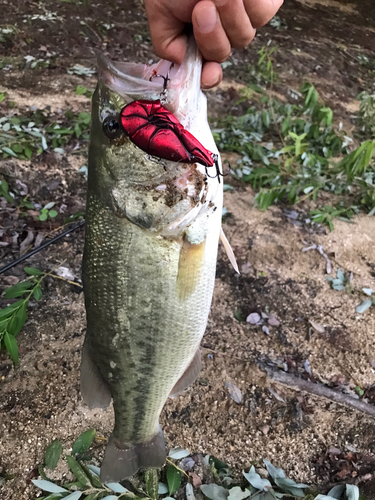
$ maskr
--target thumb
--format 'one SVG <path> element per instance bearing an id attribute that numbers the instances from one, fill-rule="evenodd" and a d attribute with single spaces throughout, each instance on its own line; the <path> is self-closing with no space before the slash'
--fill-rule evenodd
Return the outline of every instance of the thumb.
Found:
<path id="1" fill-rule="evenodd" d="M 170 11 L 161 5 L 154 5 L 157 3 L 152 0 L 144 0 L 145 7 L 148 20 L 151 38 L 156 54 L 162 58 L 180 64 L 182 63 L 186 52 L 187 44 L 187 37 L 184 33 L 185 23 L 174 16 Z"/>

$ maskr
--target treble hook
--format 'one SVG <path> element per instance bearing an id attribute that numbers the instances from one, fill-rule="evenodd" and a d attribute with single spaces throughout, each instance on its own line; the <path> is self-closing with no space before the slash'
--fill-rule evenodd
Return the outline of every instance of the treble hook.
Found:
<path id="1" fill-rule="evenodd" d="M 217 178 L 220 185 L 220 176 L 223 177 L 227 174 L 224 174 L 220 172 L 220 171 L 218 159 L 218 155 L 216 154 L 212 154 L 213 159 L 216 170 L 216 175 L 214 176 L 210 176 L 208 173 L 207 167 L 205 167 L 205 172 L 208 178 Z"/>
<path id="2" fill-rule="evenodd" d="M 174 66 L 174 63 L 172 63 L 168 71 L 166 76 L 159 74 L 152 75 L 149 79 L 149 81 L 151 81 L 155 78 L 158 77 L 163 79 L 164 80 L 163 87 L 163 93 L 166 92 L 168 83 L 168 81 L 170 81 L 169 75 L 171 70 Z"/>

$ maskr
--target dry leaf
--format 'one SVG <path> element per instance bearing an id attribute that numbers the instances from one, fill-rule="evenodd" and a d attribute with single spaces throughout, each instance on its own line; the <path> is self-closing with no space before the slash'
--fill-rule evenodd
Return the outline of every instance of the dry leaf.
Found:
<path id="1" fill-rule="evenodd" d="M 241 391 L 233 382 L 229 381 L 230 382 L 226 382 L 225 385 L 227 387 L 229 395 L 237 404 L 240 404 L 242 400 L 242 393 Z"/>
<path id="2" fill-rule="evenodd" d="M 314 329 L 315 330 L 319 333 L 321 333 L 321 334 L 325 333 L 325 327 L 322 325 L 311 320 L 309 322 Z"/>
<path id="3" fill-rule="evenodd" d="M 192 472 L 190 472 L 189 475 L 192 479 L 193 484 L 194 488 L 199 489 L 202 484 L 202 480 L 201 479 L 196 473 Z"/>

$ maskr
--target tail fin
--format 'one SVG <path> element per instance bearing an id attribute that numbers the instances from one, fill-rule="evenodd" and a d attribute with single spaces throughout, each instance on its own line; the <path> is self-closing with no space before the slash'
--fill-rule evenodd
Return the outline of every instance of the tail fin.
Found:
<path id="1" fill-rule="evenodd" d="M 160 427 L 158 432 L 149 442 L 130 444 L 130 445 L 122 443 L 112 435 L 111 436 L 108 443 L 101 468 L 100 478 L 103 483 L 118 482 L 130 477 L 136 473 L 141 468 L 161 468 L 166 460 L 166 452 L 164 434 Z"/>

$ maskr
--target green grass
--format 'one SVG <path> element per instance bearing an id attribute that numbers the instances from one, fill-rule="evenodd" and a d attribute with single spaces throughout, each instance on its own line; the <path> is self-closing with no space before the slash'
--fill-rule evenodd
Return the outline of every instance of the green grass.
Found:
<path id="1" fill-rule="evenodd" d="M 354 213 L 361 211 L 372 214 L 375 210 L 375 114 L 374 96 L 363 93 L 359 96 L 360 108 L 356 121 L 357 125 L 355 137 L 363 141 L 355 148 L 353 139 L 347 136 L 340 125 L 335 122 L 333 110 L 322 102 L 313 84 L 307 83 L 302 86 L 297 104 L 284 103 L 267 95 L 266 91 L 256 86 L 252 85 L 242 91 L 242 98 L 237 104 L 243 106 L 251 101 L 255 102 L 240 116 L 230 116 L 218 122 L 214 131 L 214 136 L 220 150 L 238 153 L 241 157 L 236 165 L 232 165 L 233 175 L 251 185 L 257 192 L 256 199 L 259 209 L 266 210 L 272 203 L 284 202 L 292 205 L 310 198 L 318 203 L 313 215 L 315 222 L 325 223 L 333 230 L 333 219 L 340 216 L 349 220 Z M 319 206 L 319 194 L 323 191 L 329 192 L 335 195 L 331 209 Z"/>

